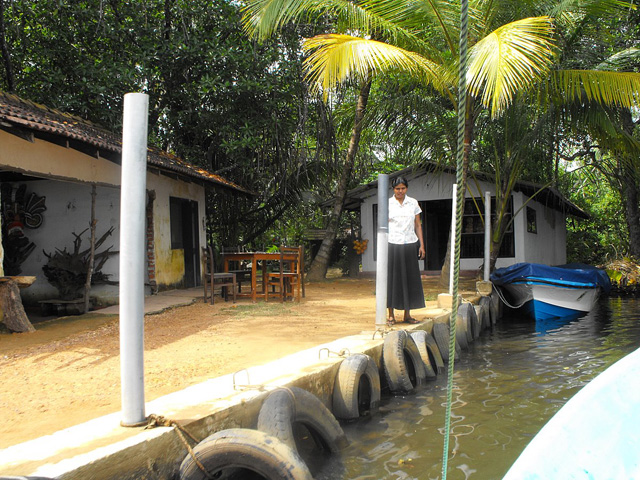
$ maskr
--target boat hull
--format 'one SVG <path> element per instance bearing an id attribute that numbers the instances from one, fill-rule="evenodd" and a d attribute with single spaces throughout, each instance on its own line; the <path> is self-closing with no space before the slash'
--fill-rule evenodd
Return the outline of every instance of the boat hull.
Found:
<path id="1" fill-rule="evenodd" d="M 544 320 L 558 318 L 578 317 L 588 312 L 594 307 L 600 292 L 600 288 L 575 288 L 524 282 L 501 286 L 524 313 L 537 320 Z"/>
<path id="2" fill-rule="evenodd" d="M 575 394 L 544 426 L 535 436 L 506 474 L 502 480 L 546 479 L 640 479 L 640 458 L 638 451 L 640 424 L 640 384 L 637 380 L 640 376 L 640 348 L 609 367 Z"/>
<path id="3" fill-rule="evenodd" d="M 498 269 L 491 275 L 492 282 L 502 293 L 504 303 L 511 308 L 518 309 L 537 320 L 578 317 L 590 311 L 594 306 L 600 294 L 609 291 L 611 287 L 610 281 L 605 271 L 588 265 L 578 264 L 570 264 L 559 266 L 552 266 L 530 263 L 518 263 L 506 268 Z"/>

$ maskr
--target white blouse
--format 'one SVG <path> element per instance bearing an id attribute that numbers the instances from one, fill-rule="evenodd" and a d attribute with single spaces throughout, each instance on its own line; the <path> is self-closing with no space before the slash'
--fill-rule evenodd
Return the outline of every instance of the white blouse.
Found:
<path id="1" fill-rule="evenodd" d="M 395 244 L 408 244 L 417 242 L 418 238 L 415 232 L 415 216 L 422 212 L 417 201 L 413 197 L 406 196 L 402 205 L 393 195 L 389 200 L 389 217 L 388 242 Z"/>

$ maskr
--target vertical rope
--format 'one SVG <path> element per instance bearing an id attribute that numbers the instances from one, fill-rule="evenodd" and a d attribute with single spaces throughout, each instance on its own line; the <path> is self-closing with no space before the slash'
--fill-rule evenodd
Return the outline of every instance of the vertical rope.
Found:
<path id="1" fill-rule="evenodd" d="M 452 294 L 452 309 L 450 321 L 449 358 L 447 388 L 447 401 L 446 405 L 442 470 L 442 479 L 446 480 L 447 476 L 449 449 L 449 441 L 451 425 L 451 409 L 453 393 L 453 378 L 455 354 L 456 328 L 456 323 L 458 311 L 458 296 L 460 261 L 460 245 L 464 194 L 466 187 L 466 180 L 463 175 L 464 143 L 466 112 L 466 99 L 467 95 L 466 80 L 468 21 L 468 0 L 461 0 L 460 25 L 459 64 L 458 102 L 457 115 L 458 122 L 457 127 L 458 136 L 457 141 L 456 171 L 457 193 L 455 236 L 452 240 L 454 245 L 454 274 Z"/>

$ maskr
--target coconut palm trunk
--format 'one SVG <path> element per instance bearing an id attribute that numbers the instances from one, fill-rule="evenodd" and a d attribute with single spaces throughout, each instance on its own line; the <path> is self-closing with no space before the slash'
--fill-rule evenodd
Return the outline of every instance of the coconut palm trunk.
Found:
<path id="1" fill-rule="evenodd" d="M 356 107 L 355 117 L 350 140 L 345 160 L 336 192 L 334 204 L 328 222 L 326 230 L 321 246 L 312 263 L 307 277 L 307 281 L 319 281 L 325 278 L 340 223 L 340 219 L 343 209 L 348 187 L 348 182 L 351 177 L 363 127 L 363 121 L 367 105 L 371 87 L 371 78 L 367 78 L 360 90 Z"/>

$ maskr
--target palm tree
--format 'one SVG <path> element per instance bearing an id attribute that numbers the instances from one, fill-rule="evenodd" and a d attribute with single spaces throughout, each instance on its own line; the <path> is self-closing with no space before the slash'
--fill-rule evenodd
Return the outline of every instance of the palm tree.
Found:
<path id="1" fill-rule="evenodd" d="M 288 22 L 315 14 L 335 16 L 336 32 L 316 36 L 305 41 L 304 48 L 310 54 L 306 60 L 310 85 L 327 93 L 348 80 L 359 79 L 362 87 L 350 145 L 344 169 L 350 172 L 356 153 L 371 82 L 377 75 L 396 70 L 407 72 L 417 80 L 427 83 L 454 103 L 456 88 L 457 47 L 459 3 L 448 1 L 409 2 L 405 0 L 372 0 L 366 3 L 354 3 L 347 0 L 250 0 L 245 11 L 245 23 L 248 33 L 259 38 L 272 34 Z M 464 142 L 463 185 L 458 187 L 464 190 L 475 121 L 482 108 L 488 109 L 492 117 L 498 116 L 510 105 L 517 94 L 534 88 L 551 93 L 560 92 L 563 98 L 574 100 L 585 96 L 599 103 L 633 106 L 640 91 L 640 75 L 610 72 L 605 76 L 593 71 L 562 71 L 552 69 L 557 61 L 554 18 L 547 16 L 521 17 L 533 7 L 527 2 L 477 2 L 470 3 L 470 43 L 467 80 L 468 87 Z M 579 3 L 580 11 L 570 2 L 563 2 L 564 9 L 568 5 L 584 15 L 621 3 L 608 0 Z M 333 214 L 339 214 L 344 198 L 339 185 Z M 569 10 L 559 10 L 555 13 L 562 18 L 574 18 L 565 15 Z M 322 244 L 332 243 L 329 231 Z"/>

